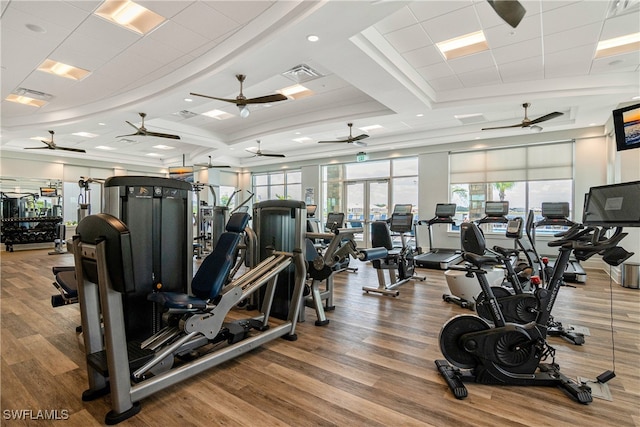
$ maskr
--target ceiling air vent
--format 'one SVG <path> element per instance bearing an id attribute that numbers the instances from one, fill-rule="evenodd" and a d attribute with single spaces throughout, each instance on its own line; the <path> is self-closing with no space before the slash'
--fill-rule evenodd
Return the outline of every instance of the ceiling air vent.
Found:
<path id="1" fill-rule="evenodd" d="M 53 95 L 38 91 L 26 88 L 18 87 L 13 93 L 20 96 L 26 96 L 35 99 L 50 101 L 53 97 Z"/>
<path id="2" fill-rule="evenodd" d="M 283 72 L 282 75 L 297 83 L 302 83 L 317 79 L 324 76 L 321 73 L 313 69 L 305 64 L 300 64 L 287 71 Z"/>

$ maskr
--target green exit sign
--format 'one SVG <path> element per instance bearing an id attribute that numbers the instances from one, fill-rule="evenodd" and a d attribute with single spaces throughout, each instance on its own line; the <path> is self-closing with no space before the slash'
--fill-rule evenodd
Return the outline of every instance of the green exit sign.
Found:
<path id="1" fill-rule="evenodd" d="M 367 154 L 363 152 L 358 152 L 356 156 L 356 161 L 359 162 L 364 162 L 368 160 L 368 158 Z"/>

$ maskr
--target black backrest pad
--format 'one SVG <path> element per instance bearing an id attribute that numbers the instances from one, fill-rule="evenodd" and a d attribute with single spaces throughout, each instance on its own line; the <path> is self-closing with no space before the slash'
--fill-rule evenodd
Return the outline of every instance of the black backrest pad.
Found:
<path id="1" fill-rule="evenodd" d="M 196 297 L 207 300 L 215 298 L 220 292 L 227 280 L 229 274 L 235 262 L 236 251 L 237 247 L 241 240 L 241 235 L 237 233 L 225 232 L 220 237 L 212 253 L 205 258 L 196 273 L 192 281 L 192 292 Z"/>
<path id="2" fill-rule="evenodd" d="M 386 221 L 375 221 L 371 223 L 372 247 L 383 247 L 389 250 L 393 249 L 393 243 L 391 237 L 390 231 L 388 225 Z"/>
<path id="3" fill-rule="evenodd" d="M 225 227 L 226 231 L 230 232 L 239 233 L 243 232 L 247 226 L 250 218 L 249 214 L 245 212 L 237 212 L 232 214 L 229 219 Z"/>
<path id="4" fill-rule="evenodd" d="M 469 222 L 465 222 L 460 225 L 461 247 L 463 251 L 473 253 L 479 255 L 484 255 L 486 248 L 486 242 L 481 230 L 475 223 Z"/>
<path id="5" fill-rule="evenodd" d="M 81 220 L 76 229 L 76 233 L 82 243 L 95 244 L 100 240 L 105 240 L 106 261 L 112 286 L 115 291 L 123 293 L 135 292 L 135 283 L 133 279 L 133 268 L 130 235 L 126 225 L 116 217 L 103 213 L 90 215 Z M 91 261 L 83 261 L 83 271 L 87 279 L 97 284 L 97 271 L 95 263 Z"/>

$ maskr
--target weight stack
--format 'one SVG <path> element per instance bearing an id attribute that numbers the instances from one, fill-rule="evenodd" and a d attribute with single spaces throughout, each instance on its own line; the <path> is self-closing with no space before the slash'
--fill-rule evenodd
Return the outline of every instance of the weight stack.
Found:
<path id="1" fill-rule="evenodd" d="M 303 201 L 281 200 L 267 200 L 253 205 L 253 227 L 257 237 L 258 245 L 258 262 L 268 257 L 268 248 L 272 246 L 276 251 L 291 252 L 295 249 L 303 249 L 306 227 L 306 205 Z M 295 269 L 293 263 L 280 273 L 278 277 L 271 314 L 276 318 L 287 319 L 295 283 Z M 262 305 L 265 286 L 260 291 L 260 300 Z"/>
<path id="2" fill-rule="evenodd" d="M 137 176 L 118 176 L 108 178 L 104 184 L 104 212 L 115 216 L 123 221 L 130 230 L 134 267 L 135 291 L 123 295 L 123 303 L 127 341 L 147 338 L 159 330 L 161 323 L 161 313 L 153 302 L 147 301 L 147 295 L 157 289 L 158 284 L 162 285 L 162 291 L 189 293 L 193 270 L 193 240 L 192 185 L 187 182 L 168 178 Z"/>

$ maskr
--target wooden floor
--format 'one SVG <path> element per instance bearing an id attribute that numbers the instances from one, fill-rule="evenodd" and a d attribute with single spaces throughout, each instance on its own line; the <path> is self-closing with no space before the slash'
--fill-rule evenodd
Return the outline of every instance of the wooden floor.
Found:
<path id="1" fill-rule="evenodd" d="M 566 376 L 593 378 L 612 367 L 612 343 L 610 308 L 610 288 L 613 296 L 616 377 L 608 383 L 613 400 L 594 399 L 591 405 L 578 405 L 559 389 L 542 387 L 489 386 L 468 383 L 469 398 L 459 401 L 453 397 L 435 368 L 434 360 L 442 358 L 438 344 L 439 329 L 450 317 L 470 311 L 442 301 L 442 294 L 448 292 L 442 271 L 419 270 L 428 280 L 403 285 L 397 298 L 362 293 L 361 286 L 377 284 L 372 266 L 354 261 L 358 273 L 340 273 L 336 278 L 335 311 L 328 313 L 331 322 L 325 327 L 314 326 L 315 312 L 306 308 L 306 321 L 298 326 L 298 341 L 291 342 L 280 339 L 143 400 L 141 413 L 124 422 L 124 426 L 419 426 L 635 426 L 640 425 L 640 291 L 610 284 L 605 272 L 589 271 L 587 284 L 562 288 L 554 313 L 561 322 L 589 328 L 591 335 L 584 346 L 575 346 L 555 337 L 548 340 L 557 350 L 556 359 Z M 109 396 L 90 402 L 82 402 L 80 396 L 87 387 L 84 357 L 74 328 L 79 324 L 79 305 L 51 308 L 50 297 L 53 293 L 51 265 L 72 265 L 72 255 L 49 256 L 46 250 L 1 253 L 1 425 L 50 425 L 81 426 L 101 425 L 110 407 Z M 26 418 L 37 418 L 40 411 L 53 412 L 67 421 L 17 420 L 11 411 L 31 411 Z"/>

